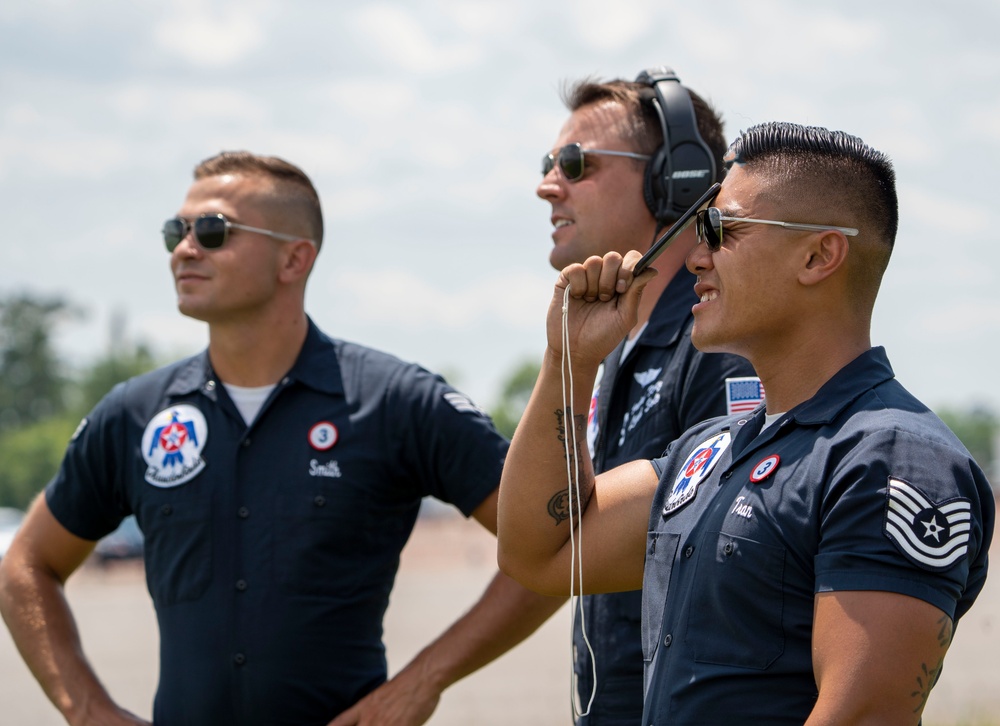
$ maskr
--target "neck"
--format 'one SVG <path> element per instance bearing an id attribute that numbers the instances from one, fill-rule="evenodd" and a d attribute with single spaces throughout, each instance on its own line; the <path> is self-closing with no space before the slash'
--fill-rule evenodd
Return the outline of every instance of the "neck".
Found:
<path id="1" fill-rule="evenodd" d="M 762 381 L 766 395 L 768 413 L 784 412 L 813 397 L 819 389 L 845 366 L 871 347 L 870 338 L 867 332 L 850 336 L 828 328 L 816 329 L 812 335 L 798 337 L 796 343 L 746 354 Z"/>
<path id="2" fill-rule="evenodd" d="M 242 321 L 209 324 L 209 356 L 214 370 L 222 382 L 245 387 L 257 387 L 277 383 L 291 368 L 300 352 L 308 330 L 308 322 L 303 309 L 285 314 L 274 312 L 266 320 Z"/>

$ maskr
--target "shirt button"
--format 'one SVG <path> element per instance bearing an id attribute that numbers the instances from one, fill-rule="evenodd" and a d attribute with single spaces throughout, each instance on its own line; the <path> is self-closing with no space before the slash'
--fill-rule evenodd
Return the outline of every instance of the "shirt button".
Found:
<path id="1" fill-rule="evenodd" d="M 672 641 L 672 635 L 668 633 L 664 638 L 664 645 L 665 647 L 669 647 L 671 645 Z"/>
<path id="2" fill-rule="evenodd" d="M 735 548 L 734 544 L 731 542 L 727 542 L 723 549 L 724 555 L 728 556 L 732 554 Z"/>
<path id="3" fill-rule="evenodd" d="M 173 510 L 171 505 L 166 504 L 161 507 L 161 513 L 166 516 L 171 515 Z"/>
<path id="4" fill-rule="evenodd" d="M 239 518 L 244 519 L 248 518 L 249 514 L 249 509 L 245 506 L 241 506 L 237 512 Z"/>
<path id="5" fill-rule="evenodd" d="M 283 385 L 287 385 L 291 379 L 287 376 L 283 378 L 281 382 Z"/>
<path id="6" fill-rule="evenodd" d="M 245 448 L 249 447 L 251 442 L 250 438 L 248 436 L 247 438 L 243 440 L 241 445 Z"/>
<path id="7" fill-rule="evenodd" d="M 246 591 L 248 586 L 247 582 L 243 579 L 238 579 L 235 584 L 236 589 L 241 592 Z"/>
<path id="8" fill-rule="evenodd" d="M 235 665 L 240 666 L 244 665 L 246 661 L 246 656 L 242 653 L 238 653 L 233 656 L 233 661 Z"/>
<path id="9" fill-rule="evenodd" d="M 322 495 L 317 495 L 314 500 L 314 504 L 318 507 L 323 507 L 326 503 L 326 498 Z"/>
<path id="10" fill-rule="evenodd" d="M 686 558 L 690 558 L 693 554 L 694 550 L 693 546 L 689 546 L 684 550 L 684 555 Z"/>
<path id="11" fill-rule="evenodd" d="M 205 390 L 209 391 L 213 391 L 215 389 L 216 385 L 215 381 L 214 380 L 210 380 L 205 383 Z"/>

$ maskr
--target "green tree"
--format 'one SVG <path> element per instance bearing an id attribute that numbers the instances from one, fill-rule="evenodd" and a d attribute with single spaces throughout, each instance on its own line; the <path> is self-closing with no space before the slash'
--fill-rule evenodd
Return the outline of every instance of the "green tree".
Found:
<path id="1" fill-rule="evenodd" d="M 526 360 L 519 364 L 504 381 L 499 402 L 491 413 L 492 417 L 497 428 L 505 437 L 511 437 L 523 413 L 531 394 L 540 370 L 540 362 L 533 360 Z"/>
<path id="2" fill-rule="evenodd" d="M 995 458 L 994 443 L 1000 422 L 994 412 L 983 406 L 975 406 L 965 409 L 943 409 L 937 412 L 939 416 L 959 438 L 983 469 L 989 474 Z"/>
<path id="3" fill-rule="evenodd" d="M 7 431 L 0 439 L 0 506 L 10 506 L 25 509 L 39 491 L 45 486 L 58 470 L 67 444 L 78 423 L 77 419 L 67 416 L 55 417 Z"/>
<path id="4" fill-rule="evenodd" d="M 0 301 L 0 433 L 13 427 L 28 425 L 65 411 L 65 381 L 52 345 L 52 333 L 56 324 L 74 312 L 63 299 L 44 299 L 28 294 L 18 294 Z"/>
<path id="5" fill-rule="evenodd" d="M 139 343 L 133 348 L 126 350 L 117 350 L 99 360 L 86 370 L 72 391 L 73 409 L 80 416 L 86 415 L 97 403 L 105 395 L 118 383 L 156 368 L 157 363 L 150 349 L 144 343 Z"/>

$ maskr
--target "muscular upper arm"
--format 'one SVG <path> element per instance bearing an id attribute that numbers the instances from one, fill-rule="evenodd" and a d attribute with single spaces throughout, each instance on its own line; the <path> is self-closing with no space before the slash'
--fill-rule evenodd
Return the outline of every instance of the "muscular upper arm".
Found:
<path id="1" fill-rule="evenodd" d="M 81 565 L 97 543 L 74 536 L 56 519 L 47 505 L 43 493 L 36 498 L 18 531 L 6 555 L 0 563 L 0 567 L 4 572 L 4 579 L 12 575 L 12 570 L 29 568 L 52 576 L 63 583 L 75 569 Z"/>
<path id="2" fill-rule="evenodd" d="M 952 621 L 944 612 L 927 602 L 898 593 L 869 591 L 839 591 L 817 594 L 813 632 L 813 664 L 820 697 L 806 726 L 833 724 L 918 724 L 927 697 L 941 670 L 944 657 L 952 638 Z"/>

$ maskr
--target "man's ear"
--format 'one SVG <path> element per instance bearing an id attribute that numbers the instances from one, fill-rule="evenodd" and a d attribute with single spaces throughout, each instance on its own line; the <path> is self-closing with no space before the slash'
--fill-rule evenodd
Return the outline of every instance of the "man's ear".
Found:
<path id="1" fill-rule="evenodd" d="M 318 253 L 317 247 L 312 241 L 301 239 L 286 243 L 282 264 L 279 274 L 279 278 L 282 282 L 291 283 L 308 277 Z"/>
<path id="2" fill-rule="evenodd" d="M 799 282 L 804 285 L 813 285 L 823 281 L 832 275 L 845 264 L 850 248 L 850 243 L 846 236 L 840 230 L 826 230 L 811 234 L 805 251 L 806 255 L 804 263 L 799 273 Z"/>

